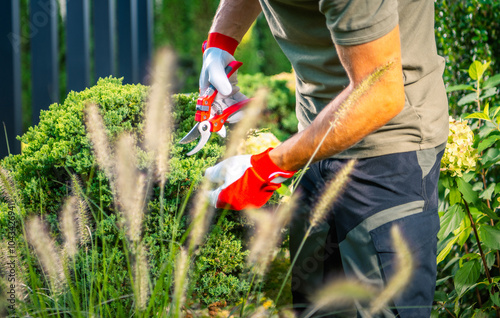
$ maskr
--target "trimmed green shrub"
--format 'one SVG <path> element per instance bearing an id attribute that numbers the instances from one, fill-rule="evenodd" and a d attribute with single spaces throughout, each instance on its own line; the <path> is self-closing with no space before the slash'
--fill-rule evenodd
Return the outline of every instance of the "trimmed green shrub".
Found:
<path id="1" fill-rule="evenodd" d="M 71 92 L 63 104 L 53 104 L 48 111 L 43 111 L 38 125 L 30 128 L 20 139 L 25 145 L 22 154 L 9 156 L 0 162 L 1 166 L 9 172 L 18 189 L 25 217 L 35 214 L 43 215 L 52 235 L 60 241 L 59 213 L 65 199 L 71 192 L 72 176 L 77 176 L 89 204 L 90 216 L 89 230 L 93 233 L 93 240 L 85 244 L 84 253 L 78 259 L 76 270 L 81 279 L 78 288 L 83 291 L 91 288 L 84 272 L 86 265 L 95 262 L 111 270 L 105 275 L 98 270 L 94 274 L 97 280 L 112 286 L 113 294 L 94 296 L 112 299 L 132 293 L 124 249 L 123 231 L 118 228 L 121 216 L 114 205 L 113 195 L 105 175 L 97 166 L 84 123 L 84 108 L 88 102 L 98 103 L 108 136 L 113 143 L 121 132 L 127 131 L 140 138 L 143 128 L 143 112 L 149 87 L 141 85 L 123 85 L 120 78 L 100 79 L 96 85 L 81 92 Z M 165 213 L 160 212 L 160 188 L 155 187 L 144 218 L 143 230 L 152 282 L 158 279 L 163 265 L 168 262 L 171 251 L 165 250 L 172 238 L 179 242 L 186 229 L 188 221 L 186 216 L 180 219 L 180 228 L 173 232 L 172 227 L 192 184 L 196 186 L 206 168 L 214 164 L 223 153 L 224 147 L 220 137 L 215 134 L 201 152 L 188 158 L 185 154 L 193 145 L 181 145 L 177 143 L 194 125 L 196 94 L 180 95 L 173 96 L 175 126 L 168 178 L 164 192 Z M 225 244 L 221 246 L 215 239 L 210 239 L 202 246 L 195 268 L 202 268 L 204 275 L 215 277 L 211 280 L 201 280 L 195 290 L 208 296 L 201 301 L 216 299 L 236 301 L 247 284 L 240 276 L 244 269 L 241 261 L 244 257 L 240 239 L 233 233 L 238 233 L 236 223 L 229 226 L 222 220 L 223 227 L 218 229 L 219 237 L 223 237 Z M 0 197 L 0 224 L 4 224 L 10 207 Z M 169 292 L 169 287 L 157 293 L 158 299 L 164 299 Z M 213 258 L 232 265 L 221 267 L 219 263 L 213 263 Z M 6 227 L 1 227 L 0 238 L 6 238 Z M 219 285 L 219 289 L 213 290 L 213 284 Z M 164 277 L 166 283 L 173 278 Z M 127 304 L 128 300 L 123 300 L 122 304 Z"/>
<path id="2" fill-rule="evenodd" d="M 295 112 L 295 91 L 290 82 L 295 82 L 293 75 L 289 73 L 284 73 L 288 79 L 280 78 L 276 76 L 267 76 L 262 73 L 252 74 L 254 75 L 244 74 L 238 76 L 238 84 L 245 95 L 251 97 L 260 87 L 267 87 L 269 90 L 269 95 L 267 101 L 267 108 L 260 124 L 259 128 L 270 128 L 271 132 L 282 141 L 283 141 L 291 135 L 297 132 L 297 127 L 298 123 Z"/>

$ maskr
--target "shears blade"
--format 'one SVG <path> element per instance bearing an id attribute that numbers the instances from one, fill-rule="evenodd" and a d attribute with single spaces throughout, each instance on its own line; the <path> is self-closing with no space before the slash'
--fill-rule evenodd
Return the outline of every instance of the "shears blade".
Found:
<path id="1" fill-rule="evenodd" d="M 200 136 L 200 133 L 198 129 L 198 125 L 201 123 L 197 122 L 199 123 L 196 123 L 186 136 L 182 138 L 179 142 L 181 144 L 186 144 L 191 142 Z"/>
<path id="2" fill-rule="evenodd" d="M 200 139 L 198 143 L 195 148 L 193 148 L 189 153 L 188 151 L 187 156 L 190 156 L 195 154 L 201 150 L 205 145 L 208 141 L 211 135 L 210 128 L 210 122 L 206 121 L 204 121 L 199 123 L 192 129 L 197 128 L 198 134 L 199 135 L 201 135 Z"/>

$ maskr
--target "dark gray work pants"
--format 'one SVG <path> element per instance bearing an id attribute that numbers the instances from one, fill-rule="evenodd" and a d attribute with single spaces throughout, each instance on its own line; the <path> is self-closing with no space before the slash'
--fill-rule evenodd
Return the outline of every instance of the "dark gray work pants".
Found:
<path id="1" fill-rule="evenodd" d="M 310 298 L 324 283 L 336 278 L 351 277 L 382 290 L 394 272 L 394 250 L 391 239 L 390 230 L 393 224 L 397 224 L 412 252 L 415 268 L 410 282 L 403 292 L 390 303 L 392 307 L 387 309 L 379 317 L 429 317 L 433 300 L 436 280 L 436 235 L 439 229 L 437 184 L 438 184 L 440 161 L 444 150 L 443 146 L 431 149 L 393 154 L 358 160 L 351 175 L 350 180 L 341 196 L 334 204 L 326 221 L 316 228 L 306 241 L 292 272 L 292 290 L 294 305 L 297 313 L 305 315 L 310 308 Z M 290 251 L 293 258 L 309 224 L 309 216 L 322 192 L 326 182 L 333 177 L 347 161 L 342 159 L 327 159 L 312 165 L 305 174 L 298 188 L 298 192 L 302 195 L 301 204 L 290 227 Z M 354 309 L 341 308 L 336 311 L 317 313 L 316 317 L 354 317 L 362 315 Z"/>

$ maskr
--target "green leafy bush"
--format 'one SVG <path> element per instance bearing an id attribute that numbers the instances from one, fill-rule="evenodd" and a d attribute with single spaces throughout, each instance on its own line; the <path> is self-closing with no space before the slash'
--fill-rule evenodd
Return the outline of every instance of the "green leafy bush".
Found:
<path id="1" fill-rule="evenodd" d="M 246 74 L 238 75 L 238 84 L 245 95 L 252 97 L 258 88 L 265 87 L 269 88 L 269 95 L 267 101 L 267 109 L 259 128 L 270 128 L 272 133 L 282 141 L 297 132 L 297 127 L 298 123 L 295 112 L 295 93 L 294 86 L 295 80 L 293 74 L 284 72 L 282 77 L 274 76 L 266 76 L 261 73 L 250 75 Z"/>
<path id="2" fill-rule="evenodd" d="M 498 58 L 498 52 L 500 52 L 500 41 L 498 41 L 500 34 L 500 2 L 493 0 L 460 0 L 456 1 L 435 1 L 435 18 L 436 40 L 439 54 L 445 57 L 446 61 L 444 76 L 445 84 L 465 83 L 468 79 L 467 73 L 462 71 L 468 69 L 471 60 L 483 61 L 490 60 L 493 73 L 496 74 L 500 72 L 500 64 Z M 456 92 L 450 95 L 450 107 L 455 117 L 460 115 L 462 108 L 456 103 L 461 96 Z"/>
<path id="3" fill-rule="evenodd" d="M 499 175 L 500 151 L 498 144 L 500 137 L 500 105 L 490 105 L 491 97 L 498 94 L 497 86 L 500 85 L 500 74 L 485 78 L 490 64 L 474 61 L 470 66 L 468 72 L 470 83 L 449 87 L 447 91 L 467 91 L 458 102 L 478 111 L 471 114 L 463 114 L 463 120 L 474 120 L 468 127 L 465 121 L 451 121 L 451 132 L 442 166 L 442 173 L 440 183 L 442 194 L 441 230 L 438 234 L 439 241 L 438 252 L 438 276 L 436 298 L 438 305 L 435 313 L 453 312 L 456 316 L 464 317 L 481 316 L 488 317 L 500 314 L 499 282 L 500 278 L 500 219 L 499 215 L 500 199 L 500 180 Z"/>
<path id="4" fill-rule="evenodd" d="M 22 154 L 10 156 L 1 161 L 0 165 L 8 171 L 18 190 L 25 217 L 35 214 L 43 215 L 53 236 L 61 242 L 59 216 L 64 200 L 72 191 L 72 176 L 76 176 L 80 183 L 89 206 L 90 216 L 89 226 L 93 240 L 86 243 L 83 254 L 77 259 L 75 270 L 81 278 L 78 282 L 80 291 L 91 290 L 91 281 L 114 286 L 106 296 L 96 292 L 97 303 L 132 293 L 127 266 L 127 256 L 124 252 L 123 232 L 118 226 L 121 217 L 115 206 L 112 192 L 105 174 L 98 168 L 84 124 L 84 109 L 88 102 L 98 104 L 110 141 L 115 141 L 120 133 L 127 131 L 141 139 L 143 127 L 143 113 L 149 87 L 141 85 L 123 85 L 119 78 L 100 79 L 96 85 L 81 92 L 71 92 L 63 104 L 53 104 L 48 111 L 42 112 L 39 125 L 32 127 L 20 139 L 25 144 Z M 201 179 L 205 168 L 214 164 L 223 153 L 224 147 L 219 137 L 215 134 L 204 148 L 194 156 L 188 157 L 184 154 L 194 145 L 181 145 L 177 143 L 194 125 L 196 94 L 179 95 L 173 97 L 175 126 L 168 178 L 164 191 L 165 215 L 160 211 L 160 189 L 155 187 L 145 215 L 143 230 L 152 281 L 158 283 L 161 278 L 164 284 L 172 281 L 172 277 L 161 277 L 162 270 L 174 251 L 165 250 L 171 240 L 179 241 L 187 228 L 187 217 L 180 218 L 179 228 L 172 230 L 179 211 L 193 184 L 196 186 Z M 240 238 L 233 233 L 238 233 L 235 225 L 229 226 L 218 228 L 219 237 L 223 237 L 225 244 L 220 246 L 213 238 L 201 247 L 200 256 L 196 261 L 196 268 L 202 268 L 204 275 L 221 277 L 221 279 L 201 280 L 195 291 L 208 296 L 200 300 L 222 299 L 235 302 L 240 296 L 240 291 L 248 284 L 239 277 L 244 270 L 240 261 L 244 258 Z M 10 206 L 0 198 L 0 225 L 5 223 Z M 87 273 L 89 264 L 99 264 L 99 268 L 107 268 L 110 272 Z M 123 300 L 122 305 L 109 304 L 118 313 L 120 306 L 132 306 L 131 300 Z M 165 299 L 171 289 L 165 288 L 157 293 L 158 299 Z M 7 227 L 0 228 L 1 238 L 6 238 Z M 218 258 L 225 266 L 212 262 Z M 212 289 L 214 284 L 220 287 L 216 290 Z"/>

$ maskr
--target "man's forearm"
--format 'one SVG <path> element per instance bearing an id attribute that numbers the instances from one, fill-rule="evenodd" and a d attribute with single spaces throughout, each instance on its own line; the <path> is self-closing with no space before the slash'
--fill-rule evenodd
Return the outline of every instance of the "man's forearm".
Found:
<path id="1" fill-rule="evenodd" d="M 222 0 L 213 21 L 210 31 L 220 33 L 233 38 L 240 42 L 261 11 L 261 7 L 258 0 Z"/>
<path id="2" fill-rule="evenodd" d="M 357 46 L 337 47 L 339 56 L 350 79 L 351 84 L 325 108 L 305 130 L 293 136 L 278 147 L 272 150 L 269 154 L 273 162 L 282 169 L 292 171 L 304 167 L 319 147 L 318 151 L 314 156 L 313 162 L 330 157 L 352 146 L 369 134 L 386 124 L 403 109 L 405 101 L 402 69 L 399 42 L 399 28 L 397 27 L 387 35 L 379 39 L 369 43 Z M 387 69 L 377 81 L 359 98 L 354 102 L 346 102 L 357 86 L 361 83 L 375 71 L 384 66 L 389 65 Z"/>

